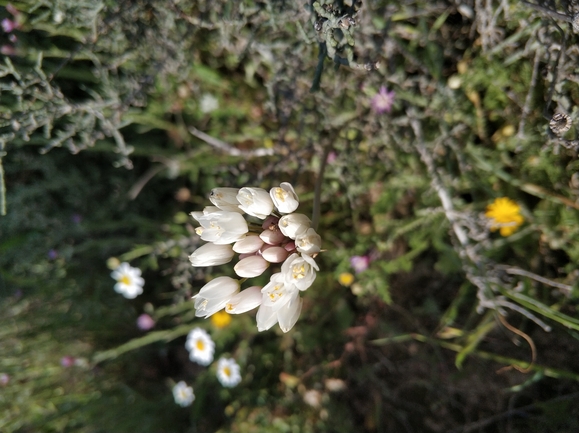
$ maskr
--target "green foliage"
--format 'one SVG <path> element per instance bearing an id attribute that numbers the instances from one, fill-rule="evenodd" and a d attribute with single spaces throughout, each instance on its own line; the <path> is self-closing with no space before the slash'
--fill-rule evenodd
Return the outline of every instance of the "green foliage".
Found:
<path id="1" fill-rule="evenodd" d="M 0 221 L 0 371 L 10 378 L 2 387 L 0 430 L 7 433 L 34 432 L 361 431 L 520 431 L 575 431 L 577 426 L 560 417 L 577 391 L 577 276 L 579 221 L 576 139 L 578 57 L 568 24 L 549 11 L 554 3 L 478 2 L 472 7 L 452 3 L 323 1 L 303 3 L 263 1 L 68 1 L 21 0 L 14 3 L 18 16 L 2 7 L 0 18 L 17 20 L 19 28 L 2 36 L 3 58 L 0 64 L 0 203 L 7 211 Z M 316 284 L 305 293 L 302 316 L 290 334 L 275 330 L 258 334 L 252 313 L 236 316 L 226 328 L 195 318 L 190 299 L 206 281 L 231 269 L 192 268 L 186 257 L 200 245 L 188 213 L 204 208 L 208 191 L 217 186 L 275 186 L 284 180 L 296 185 L 304 214 L 321 206 L 319 231 L 324 242 Z M 216 343 L 216 356 L 233 356 L 241 366 L 244 381 L 234 389 L 221 388 L 214 369 L 189 362 L 183 336 L 196 325 L 208 330 Z M 132 301 L 115 294 L 109 269 L 120 260 L 143 269 L 145 293 Z M 509 236 L 502 236 L 483 213 L 499 197 L 508 197 L 518 204 L 525 223 Z M 170 387 L 180 379 L 195 387 L 196 400 L 189 409 L 175 406 Z M 383 85 L 396 94 L 391 112 L 376 113 L 371 100 Z M 572 128 L 560 136 L 549 129 L 550 116 L 557 111 L 571 115 Z M 155 319 L 155 328 L 143 334 L 134 323 L 143 312 Z M 368 269 L 355 271 L 350 261 L 353 256 L 368 257 Z M 80 360 L 73 368 L 60 365 L 64 355 Z M 556 12 L 571 10 L 568 1 L 559 1 Z M 535 414 L 532 424 L 514 413 Z M 345 273 L 353 273 L 351 286 L 339 278 Z"/>

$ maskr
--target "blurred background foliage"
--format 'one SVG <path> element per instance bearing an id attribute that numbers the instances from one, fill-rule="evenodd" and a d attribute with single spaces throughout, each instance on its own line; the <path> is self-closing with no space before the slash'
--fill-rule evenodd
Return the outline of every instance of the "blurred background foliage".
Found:
<path id="1" fill-rule="evenodd" d="M 383 432 L 576 432 L 579 426 L 577 275 L 579 221 L 577 139 L 579 53 L 572 23 L 578 11 L 574 1 L 558 0 L 334 1 L 318 1 L 327 18 L 316 13 L 314 2 L 262 1 L 42 0 L 0 1 L 0 52 L 0 203 L 6 214 L 0 218 L 0 431 L 5 432 Z M 188 298 L 221 269 L 191 268 L 187 257 L 200 244 L 188 213 L 206 206 L 208 193 L 214 186 L 275 186 L 284 181 L 294 183 L 305 214 L 321 202 L 320 232 L 325 250 L 318 258 L 321 270 L 313 287 L 305 293 L 302 316 L 290 334 L 275 330 L 258 333 L 252 315 L 235 316 L 226 328 L 195 318 Z M 216 354 L 230 354 L 241 366 L 243 382 L 234 389 L 221 388 L 213 370 L 190 362 L 184 346 L 186 332 L 197 326 L 207 329 L 216 343 Z M 525 223 L 508 237 L 491 230 L 484 210 L 498 197 L 510 197 L 520 208 Z M 143 269 L 145 293 L 132 301 L 115 294 L 109 269 L 117 258 Z M 181 379 L 194 387 L 197 400 L 187 409 L 175 405 L 170 388 Z M 378 112 L 371 102 L 382 86 L 395 93 L 391 112 Z M 560 133 L 549 127 L 554 113 L 566 113 L 572 127 Z M 145 333 L 135 322 L 141 313 L 152 315 L 156 328 Z M 362 257 L 368 269 L 353 269 L 354 256 Z M 338 44 L 335 58 L 327 47 Z"/>

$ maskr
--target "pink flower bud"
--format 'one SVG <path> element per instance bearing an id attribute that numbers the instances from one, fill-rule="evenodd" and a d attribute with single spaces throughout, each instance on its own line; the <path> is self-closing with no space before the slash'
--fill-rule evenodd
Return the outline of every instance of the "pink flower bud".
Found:
<path id="1" fill-rule="evenodd" d="M 285 248 L 277 246 L 268 246 L 261 249 L 262 257 L 270 263 L 280 263 L 284 261 L 288 257 L 289 253 Z"/>
<path id="2" fill-rule="evenodd" d="M 137 326 L 140 330 L 145 331 L 152 329 L 155 325 L 155 322 L 152 317 L 147 314 L 142 314 L 138 317 L 137 322 Z"/>
<path id="3" fill-rule="evenodd" d="M 267 244 L 272 245 L 279 245 L 285 239 L 285 235 L 280 231 L 276 228 L 277 229 L 271 230 L 267 229 L 262 232 L 259 237 Z"/>
<path id="4" fill-rule="evenodd" d="M 269 215 L 264 221 L 262 225 L 262 228 L 265 230 L 270 229 L 273 227 L 277 226 L 279 219 L 279 218 L 272 215 Z"/>

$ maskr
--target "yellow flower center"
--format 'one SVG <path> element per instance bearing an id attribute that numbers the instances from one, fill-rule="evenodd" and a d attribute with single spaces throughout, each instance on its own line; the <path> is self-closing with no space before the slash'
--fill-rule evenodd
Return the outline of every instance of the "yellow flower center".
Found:
<path id="1" fill-rule="evenodd" d="M 300 264 L 302 265 L 297 265 L 293 266 L 292 271 L 292 278 L 295 279 L 301 279 L 305 277 L 306 272 L 304 264 Z"/>
<path id="2" fill-rule="evenodd" d="M 279 188 L 274 188 L 274 194 L 277 199 L 282 202 L 285 202 L 286 198 L 287 198 L 288 194 L 286 191 L 281 188 L 277 187 Z"/>
<path id="3" fill-rule="evenodd" d="M 231 375 L 231 371 L 229 367 L 224 367 L 223 369 L 223 373 L 228 377 L 232 376 Z"/>
<path id="4" fill-rule="evenodd" d="M 119 282 L 126 285 L 130 285 L 131 283 L 130 279 L 127 275 L 123 275 L 120 279 Z"/>
<path id="5" fill-rule="evenodd" d="M 203 341 L 201 340 L 197 340 L 196 343 L 196 348 L 201 351 L 203 351 L 205 349 L 205 345 Z"/>

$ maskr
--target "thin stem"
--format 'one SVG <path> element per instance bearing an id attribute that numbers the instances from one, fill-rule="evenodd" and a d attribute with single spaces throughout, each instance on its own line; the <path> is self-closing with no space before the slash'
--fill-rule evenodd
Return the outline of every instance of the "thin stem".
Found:
<path id="1" fill-rule="evenodd" d="M 191 126 L 187 129 L 192 135 L 200 139 L 206 143 L 232 156 L 257 157 L 270 155 L 274 155 L 274 149 L 269 149 L 263 148 L 246 151 L 242 151 L 227 143 L 211 136 Z"/>
<path id="2" fill-rule="evenodd" d="M 325 147 L 316 181 L 315 187 L 313 208 L 312 215 L 312 227 L 317 230 L 319 222 L 321 210 L 321 193 L 324 175 L 325 168 L 327 164 L 327 159 L 330 152 L 333 147 L 332 147 L 331 143 Z"/>

